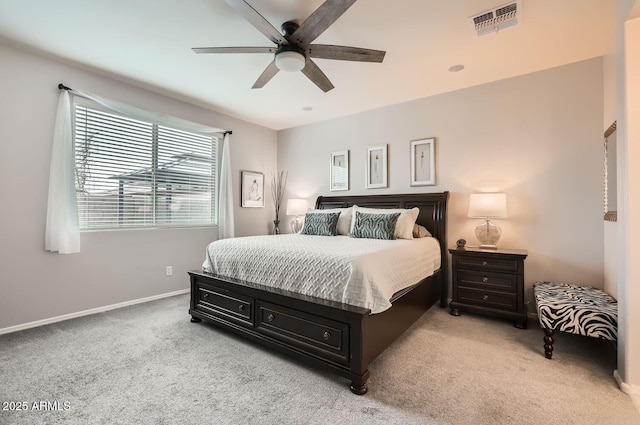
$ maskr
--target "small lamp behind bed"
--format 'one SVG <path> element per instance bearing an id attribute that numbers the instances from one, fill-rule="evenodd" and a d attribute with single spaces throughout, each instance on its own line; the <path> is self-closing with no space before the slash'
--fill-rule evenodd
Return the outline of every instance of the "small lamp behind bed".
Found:
<path id="1" fill-rule="evenodd" d="M 295 219 L 291 221 L 291 229 L 292 233 L 297 233 L 301 230 L 302 224 L 299 218 L 300 215 L 304 215 L 306 213 L 308 206 L 307 199 L 297 199 L 288 199 L 287 202 L 286 216 L 295 215 Z"/>

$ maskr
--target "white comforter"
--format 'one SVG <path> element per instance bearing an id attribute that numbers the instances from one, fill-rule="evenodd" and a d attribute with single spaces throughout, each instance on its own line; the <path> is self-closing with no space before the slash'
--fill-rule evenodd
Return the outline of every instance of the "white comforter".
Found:
<path id="1" fill-rule="evenodd" d="M 440 248 L 437 240 L 431 237 L 409 240 L 384 240 L 351 238 L 347 236 L 322 236 L 289 234 L 287 235 L 243 237 L 216 241 L 208 245 L 203 270 L 224 277 L 228 277 L 370 309 L 372 313 L 379 313 L 391 307 L 390 300 L 394 293 L 418 282 L 440 268 Z"/>

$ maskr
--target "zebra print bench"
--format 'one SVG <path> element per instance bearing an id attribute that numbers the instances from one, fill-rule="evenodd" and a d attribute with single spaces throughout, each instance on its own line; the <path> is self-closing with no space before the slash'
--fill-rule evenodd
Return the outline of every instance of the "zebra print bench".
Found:
<path id="1" fill-rule="evenodd" d="M 592 287 L 542 281 L 534 283 L 534 295 L 539 321 L 544 333 L 544 349 L 546 358 L 551 360 L 552 356 L 555 330 L 614 341 L 617 341 L 617 301 L 601 290 Z"/>

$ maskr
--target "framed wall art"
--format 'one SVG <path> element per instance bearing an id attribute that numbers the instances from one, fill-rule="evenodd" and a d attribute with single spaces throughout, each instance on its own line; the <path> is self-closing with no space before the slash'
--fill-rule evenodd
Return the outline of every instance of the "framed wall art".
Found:
<path id="1" fill-rule="evenodd" d="M 429 138 L 425 139 L 417 140 L 411 142 L 411 186 L 435 185 L 435 138 Z"/>
<path id="2" fill-rule="evenodd" d="M 265 206 L 264 193 L 264 174 L 259 172 L 249 171 L 242 170 L 241 173 L 241 207 L 249 207 L 260 208 Z"/>
<path id="3" fill-rule="evenodd" d="M 604 191 L 603 195 L 604 199 L 604 220 L 615 222 L 617 221 L 617 144 L 617 121 L 614 121 L 604 134 Z"/>
<path id="4" fill-rule="evenodd" d="M 340 191 L 349 190 L 349 151 L 345 150 L 331 153 L 330 166 L 330 191 Z"/>
<path id="5" fill-rule="evenodd" d="M 366 179 L 366 188 L 386 188 L 388 184 L 387 181 L 387 144 L 383 145 L 367 147 Z"/>

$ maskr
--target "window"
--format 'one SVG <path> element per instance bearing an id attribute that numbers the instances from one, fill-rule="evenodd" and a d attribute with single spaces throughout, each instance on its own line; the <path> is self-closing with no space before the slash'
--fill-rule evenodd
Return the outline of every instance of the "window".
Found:
<path id="1" fill-rule="evenodd" d="M 88 106 L 83 102 L 74 105 L 75 184 L 78 204 L 80 230 L 146 227 L 211 225 L 216 223 L 216 204 L 218 139 L 209 135 L 196 134 L 103 111 L 97 106 Z"/>

